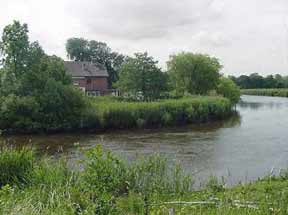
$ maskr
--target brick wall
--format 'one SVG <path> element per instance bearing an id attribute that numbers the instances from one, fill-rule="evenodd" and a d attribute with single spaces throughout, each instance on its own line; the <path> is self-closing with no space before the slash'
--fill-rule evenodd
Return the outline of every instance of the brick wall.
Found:
<path id="1" fill-rule="evenodd" d="M 103 92 L 108 90 L 108 82 L 106 77 L 92 77 L 92 78 L 74 79 L 73 81 L 74 85 L 78 85 L 79 87 L 83 87 L 87 90 L 85 91 L 99 91 Z"/>

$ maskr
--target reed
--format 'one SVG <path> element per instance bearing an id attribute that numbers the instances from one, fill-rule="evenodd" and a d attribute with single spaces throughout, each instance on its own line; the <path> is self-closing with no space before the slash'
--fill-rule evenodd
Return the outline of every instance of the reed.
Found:
<path id="1" fill-rule="evenodd" d="M 282 97 L 288 97 L 288 89 L 242 89 L 240 94 L 249 95 L 265 96 Z"/>

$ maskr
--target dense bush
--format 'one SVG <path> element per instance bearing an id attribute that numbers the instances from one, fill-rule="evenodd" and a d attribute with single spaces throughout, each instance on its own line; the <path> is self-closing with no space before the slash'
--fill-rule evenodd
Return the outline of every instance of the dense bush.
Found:
<path id="1" fill-rule="evenodd" d="M 155 102 L 122 102 L 117 100 L 115 101 L 105 102 L 105 100 L 96 98 L 91 101 L 91 105 L 93 110 L 89 109 L 83 121 L 83 126 L 90 128 L 102 128 L 106 129 L 111 128 L 133 128 L 137 127 L 141 128 L 154 127 L 159 127 L 171 125 L 176 125 L 190 123 L 206 122 L 213 119 L 221 119 L 231 114 L 231 103 L 229 100 L 222 97 L 188 97 L 181 99 L 177 99 L 162 100 Z"/>
<path id="2" fill-rule="evenodd" d="M 288 97 L 288 89 L 245 89 L 241 90 L 241 93 L 247 95 L 252 95 L 263 96 L 267 96 L 284 97 Z"/>
<path id="3" fill-rule="evenodd" d="M 225 77 L 221 77 L 219 80 L 219 82 L 216 89 L 217 94 L 222 95 L 226 98 L 227 98 L 234 104 L 235 104 L 239 101 L 241 93 L 239 87 L 230 79 Z"/>
<path id="4" fill-rule="evenodd" d="M 16 151 L 17 150 L 12 150 L 4 146 L 0 150 L 0 188 L 5 185 L 9 184 L 10 185 L 16 185 L 14 184 L 20 185 L 29 183 L 31 181 L 33 173 L 35 161 L 34 151 L 31 150 L 26 148 Z"/>

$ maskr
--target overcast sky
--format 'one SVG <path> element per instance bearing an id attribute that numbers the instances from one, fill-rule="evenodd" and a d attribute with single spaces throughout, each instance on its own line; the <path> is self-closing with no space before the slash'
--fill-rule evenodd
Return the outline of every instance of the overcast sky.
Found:
<path id="1" fill-rule="evenodd" d="M 66 59 L 65 46 L 66 40 L 71 37 L 81 37 L 106 42 L 112 49 L 125 54 L 129 54 L 146 51 L 157 59 L 163 67 L 171 54 L 183 51 L 187 51 L 205 53 L 219 58 L 224 66 L 223 73 L 236 75 L 257 72 L 263 75 L 278 73 L 288 76 L 288 0 L 148 0 L 11 0 L 1 0 L 0 15 L 0 27 L 1 33 L 4 26 L 16 20 L 27 23 L 29 27 L 31 40 L 38 40 L 48 54 L 55 54 Z"/>

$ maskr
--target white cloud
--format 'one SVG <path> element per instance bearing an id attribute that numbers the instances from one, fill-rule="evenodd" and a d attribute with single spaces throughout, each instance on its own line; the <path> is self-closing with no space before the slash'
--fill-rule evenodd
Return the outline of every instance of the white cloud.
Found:
<path id="1" fill-rule="evenodd" d="M 145 0 L 141 1 L 127 0 L 54 0 L 47 1 L 41 0 L 2 0 L 0 11 L 0 30 L 15 19 L 29 24 L 31 40 L 38 40 L 47 52 L 65 57 L 65 41 L 70 37 L 83 37 L 107 42 L 115 50 L 128 54 L 141 51 L 147 51 L 158 59 L 163 67 L 170 54 L 180 51 L 204 52 L 220 58 L 225 67 L 224 72 L 236 74 L 258 72 L 263 74 L 276 73 L 288 74 L 288 27 L 285 29 L 285 22 L 288 26 L 288 0 L 183 0 L 179 1 L 171 0 Z"/>

